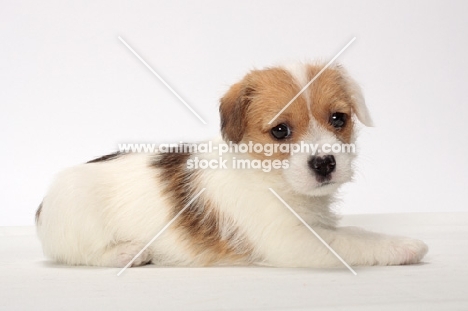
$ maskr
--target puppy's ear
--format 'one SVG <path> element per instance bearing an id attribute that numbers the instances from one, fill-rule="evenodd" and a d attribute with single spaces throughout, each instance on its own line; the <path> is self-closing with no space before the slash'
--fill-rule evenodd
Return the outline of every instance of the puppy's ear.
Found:
<path id="1" fill-rule="evenodd" d="M 254 90 L 246 85 L 245 81 L 241 81 L 240 83 L 234 84 L 220 100 L 220 108 L 219 108 L 221 123 L 221 131 L 224 141 L 231 141 L 238 144 L 242 139 L 247 125 L 247 110 L 251 100 L 251 95 Z"/>
<path id="2" fill-rule="evenodd" d="M 345 82 L 346 86 L 345 86 L 347 91 L 350 95 L 352 99 L 352 107 L 353 111 L 356 115 L 359 121 L 366 126 L 371 127 L 374 125 L 371 117 L 365 102 L 365 100 L 361 89 L 357 82 L 353 79 L 343 67 L 339 66 L 339 70 Z"/>

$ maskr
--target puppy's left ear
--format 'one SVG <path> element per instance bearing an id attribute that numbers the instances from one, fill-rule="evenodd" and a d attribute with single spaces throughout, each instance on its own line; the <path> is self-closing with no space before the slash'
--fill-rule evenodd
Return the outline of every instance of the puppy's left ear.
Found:
<path id="1" fill-rule="evenodd" d="M 345 86 L 347 91 L 350 95 L 352 99 L 352 107 L 353 111 L 356 115 L 359 121 L 366 126 L 370 127 L 375 126 L 373 122 L 367 107 L 365 101 L 361 88 L 358 84 L 348 73 L 343 67 L 339 66 L 338 68 L 345 82 Z"/>
<path id="2" fill-rule="evenodd" d="M 221 131 L 223 138 L 226 142 L 231 141 L 234 143 L 239 143 L 243 138 L 247 124 L 246 116 L 248 107 L 250 105 L 252 89 L 246 86 L 245 78 L 244 80 L 233 85 L 221 99 L 219 109 L 221 121 Z"/>

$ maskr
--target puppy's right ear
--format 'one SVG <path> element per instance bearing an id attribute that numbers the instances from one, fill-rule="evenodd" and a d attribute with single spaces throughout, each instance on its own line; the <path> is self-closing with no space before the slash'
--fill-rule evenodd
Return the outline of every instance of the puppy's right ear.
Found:
<path id="1" fill-rule="evenodd" d="M 231 141 L 238 144 L 243 138 L 247 124 L 247 110 L 251 101 L 252 88 L 245 86 L 245 82 L 241 80 L 241 82 L 234 84 L 220 100 L 220 108 L 219 108 L 221 123 L 221 131 L 223 138 L 226 142 Z"/>
<path id="2" fill-rule="evenodd" d="M 343 67 L 339 66 L 336 68 L 340 71 L 341 75 L 345 82 L 346 89 L 350 95 L 352 100 L 352 107 L 353 111 L 356 115 L 359 121 L 366 126 L 371 127 L 373 126 L 373 122 L 367 107 L 365 103 L 364 97 L 361 89 L 357 82 L 355 81 Z"/>

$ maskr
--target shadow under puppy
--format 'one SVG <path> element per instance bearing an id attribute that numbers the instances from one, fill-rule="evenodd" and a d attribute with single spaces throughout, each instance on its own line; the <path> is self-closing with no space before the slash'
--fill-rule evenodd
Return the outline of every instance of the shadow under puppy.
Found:
<path id="1" fill-rule="evenodd" d="M 226 168 L 208 169 L 189 167 L 188 162 L 219 159 L 218 152 L 138 153 L 116 153 L 65 170 L 56 177 L 36 214 L 37 230 L 46 256 L 58 262 L 71 265 L 87 265 L 123 267 L 180 211 L 205 187 L 205 192 L 196 198 L 172 225 L 133 262 L 133 266 L 145 264 L 196 266 L 217 265 L 245 265 L 252 264 L 285 267 L 334 267 L 342 264 L 270 191 L 270 187 L 283 199 L 350 265 L 388 265 L 411 264 L 419 262 L 427 252 L 427 246 L 419 240 L 385 235 L 349 227 L 337 227 L 337 217 L 330 209 L 334 194 L 341 184 L 352 180 L 354 152 L 324 152 L 322 147 L 337 144 L 354 144 L 356 137 L 357 120 L 366 125 L 371 125 L 371 120 L 359 87 L 340 66 L 328 68 L 283 112 L 275 118 L 279 111 L 322 69 L 322 65 L 297 64 L 251 71 L 239 82 L 231 87 L 221 100 L 220 108 L 222 137 L 213 142 L 215 146 L 227 143 L 268 145 L 314 144 L 320 148 L 314 155 L 309 152 L 285 152 L 278 149 L 270 154 L 255 152 L 240 153 L 228 152 L 222 155 L 223 160 L 232 163 L 239 161 L 276 161 L 282 163 L 269 171 L 253 168 L 238 169 L 230 165 Z"/>

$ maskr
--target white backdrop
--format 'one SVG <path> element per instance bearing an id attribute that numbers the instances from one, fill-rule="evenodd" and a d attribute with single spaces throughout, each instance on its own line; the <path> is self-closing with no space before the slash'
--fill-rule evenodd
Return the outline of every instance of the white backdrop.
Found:
<path id="1" fill-rule="evenodd" d="M 251 69 L 296 60 L 331 59 L 354 35 L 358 38 L 339 59 L 362 85 L 376 127 L 363 129 L 360 140 L 361 151 L 355 183 L 343 187 L 339 210 L 343 213 L 379 213 L 447 211 L 468 211 L 465 201 L 468 181 L 466 158 L 468 104 L 466 87 L 468 75 L 468 2 L 441 1 L 273 1 L 76 1 L 3 1 L 0 5 L 0 113 L 1 167 L 0 225 L 32 225 L 35 211 L 55 173 L 64 168 L 115 150 L 119 142 L 143 142 L 196 141 L 217 136 L 219 126 L 218 99 L 228 87 Z M 120 34 L 209 124 L 203 125 L 138 61 L 118 39 Z"/>

